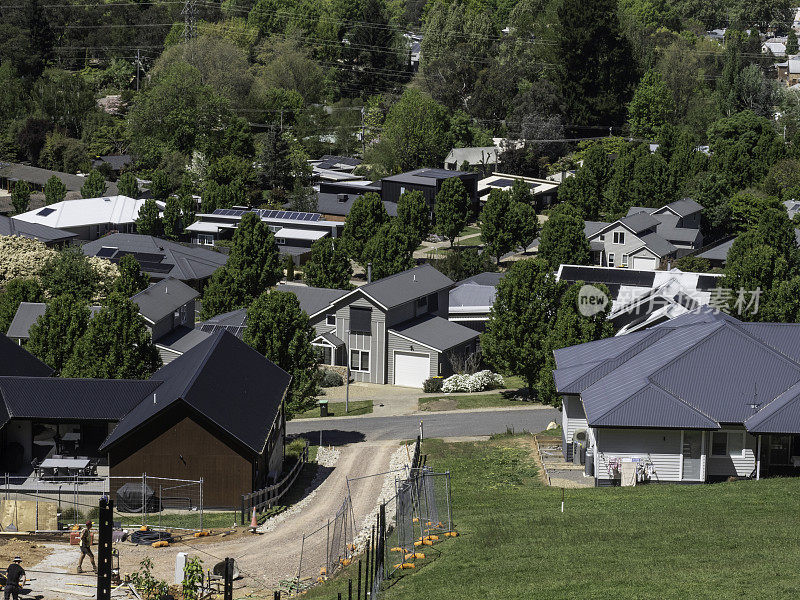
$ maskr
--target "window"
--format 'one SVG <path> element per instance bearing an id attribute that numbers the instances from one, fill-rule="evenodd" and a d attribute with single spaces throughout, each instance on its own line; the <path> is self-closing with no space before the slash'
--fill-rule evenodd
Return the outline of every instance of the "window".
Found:
<path id="1" fill-rule="evenodd" d="M 214 239 L 212 235 L 206 234 L 198 234 L 196 240 L 197 244 L 214 246 Z"/>
<path id="2" fill-rule="evenodd" d="M 623 254 L 621 258 L 621 265 L 627 267 L 628 265 L 628 256 L 627 254 Z"/>
<path id="3" fill-rule="evenodd" d="M 599 241 L 605 241 L 605 234 L 601 234 L 599 237 Z"/>
<path id="4" fill-rule="evenodd" d="M 427 307 L 427 297 L 422 297 L 417 299 L 417 307 L 419 308 L 423 308 Z"/>
<path id="5" fill-rule="evenodd" d="M 326 325 L 335 326 L 336 324 L 336 317 L 335 313 L 333 314 L 327 314 L 326 317 Z"/>
<path id="6" fill-rule="evenodd" d="M 728 452 L 728 432 L 718 432 L 713 432 L 712 451 L 712 456 L 726 456 Z"/>
<path id="7" fill-rule="evenodd" d="M 285 238 L 280 237 L 276 238 L 277 245 L 285 245 L 286 243 L 286 242 Z"/>
<path id="8" fill-rule="evenodd" d="M 278 231 L 283 227 L 274 225 L 270 225 L 268 226 L 271 232 L 274 233 L 278 232 Z"/>
<path id="9" fill-rule="evenodd" d="M 613 243 L 616 244 L 624 244 L 625 242 L 625 232 L 619 231 L 615 231 L 613 235 Z"/>
<path id="10" fill-rule="evenodd" d="M 350 307 L 350 331 L 354 333 L 360 333 L 371 334 L 371 309 L 367 308 L 354 307 Z"/>
<path id="11" fill-rule="evenodd" d="M 608 256 L 608 266 L 612 267 L 615 266 L 615 254 L 613 253 L 609 253 Z"/>
<path id="12" fill-rule="evenodd" d="M 352 349 L 350 356 L 350 369 L 354 371 L 365 372 L 369 372 L 369 360 L 370 354 L 368 350 L 358 350 Z"/>
<path id="13" fill-rule="evenodd" d="M 317 354 L 318 361 L 322 364 L 329 365 L 333 365 L 333 349 L 327 345 L 321 344 L 312 344 Z"/>

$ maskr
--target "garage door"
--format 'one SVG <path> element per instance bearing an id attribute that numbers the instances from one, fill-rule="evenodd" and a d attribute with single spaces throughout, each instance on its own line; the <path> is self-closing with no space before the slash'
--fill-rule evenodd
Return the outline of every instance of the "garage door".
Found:
<path id="1" fill-rule="evenodd" d="M 395 385 L 411 387 L 422 388 L 424 382 L 430 375 L 430 358 L 428 354 L 413 353 L 407 352 L 395 352 L 394 359 L 394 380 Z"/>
<path id="2" fill-rule="evenodd" d="M 655 270 L 657 265 L 656 264 L 656 258 L 637 257 L 633 257 L 633 269 L 644 270 Z"/>

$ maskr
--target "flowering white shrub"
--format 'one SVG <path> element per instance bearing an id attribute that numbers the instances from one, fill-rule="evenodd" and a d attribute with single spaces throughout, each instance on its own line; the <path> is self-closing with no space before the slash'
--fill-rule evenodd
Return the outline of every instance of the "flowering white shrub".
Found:
<path id="1" fill-rule="evenodd" d="M 475 392 L 504 386 L 504 381 L 502 376 L 488 370 L 484 370 L 471 375 L 463 374 L 459 374 L 453 375 L 444 380 L 442 386 L 442 391 L 446 393 L 459 392 Z"/>

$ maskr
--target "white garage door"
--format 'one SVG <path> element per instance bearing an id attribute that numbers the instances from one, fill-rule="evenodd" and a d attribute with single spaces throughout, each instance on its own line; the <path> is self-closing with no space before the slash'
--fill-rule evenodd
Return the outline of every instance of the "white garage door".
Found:
<path id="1" fill-rule="evenodd" d="M 656 258 L 638 257 L 633 257 L 633 269 L 644 270 L 655 270 L 657 265 L 656 264 Z"/>
<path id="2" fill-rule="evenodd" d="M 394 361 L 394 385 L 422 388 L 424 382 L 430 375 L 430 358 L 428 354 L 413 353 L 407 352 L 395 352 Z"/>

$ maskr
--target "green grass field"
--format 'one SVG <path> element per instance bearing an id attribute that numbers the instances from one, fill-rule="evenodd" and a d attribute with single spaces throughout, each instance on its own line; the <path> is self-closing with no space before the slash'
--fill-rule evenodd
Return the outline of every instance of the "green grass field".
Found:
<path id="1" fill-rule="evenodd" d="M 426 550 L 427 558 L 402 577 L 391 581 L 381 600 L 522 599 L 633 599 L 740 598 L 753 595 L 760 598 L 795 598 L 800 579 L 796 566 L 800 560 L 800 544 L 797 540 L 795 506 L 800 494 L 800 479 L 777 479 L 690 486 L 673 485 L 567 490 L 565 513 L 560 513 L 561 489 L 542 487 L 524 436 L 500 436 L 488 442 L 452 443 L 426 439 L 424 449 L 430 466 L 452 472 L 453 515 L 460 537 L 443 541 Z M 309 594 L 306 598 L 333 599 L 347 585 L 338 579 Z"/>
<path id="2" fill-rule="evenodd" d="M 371 400 L 349 401 L 349 412 L 345 413 L 345 402 L 329 402 L 328 407 L 329 417 L 348 416 L 355 416 L 373 413 L 373 405 Z M 316 406 L 301 413 L 294 415 L 293 419 L 319 418 L 320 414 L 320 406 Z"/>
<path id="3" fill-rule="evenodd" d="M 534 403 L 524 400 L 518 399 L 514 399 L 512 395 L 503 392 L 499 392 L 494 394 L 445 394 L 438 396 L 423 397 L 419 398 L 419 409 L 432 411 L 453 410 L 494 407 L 517 407 L 530 405 Z"/>

